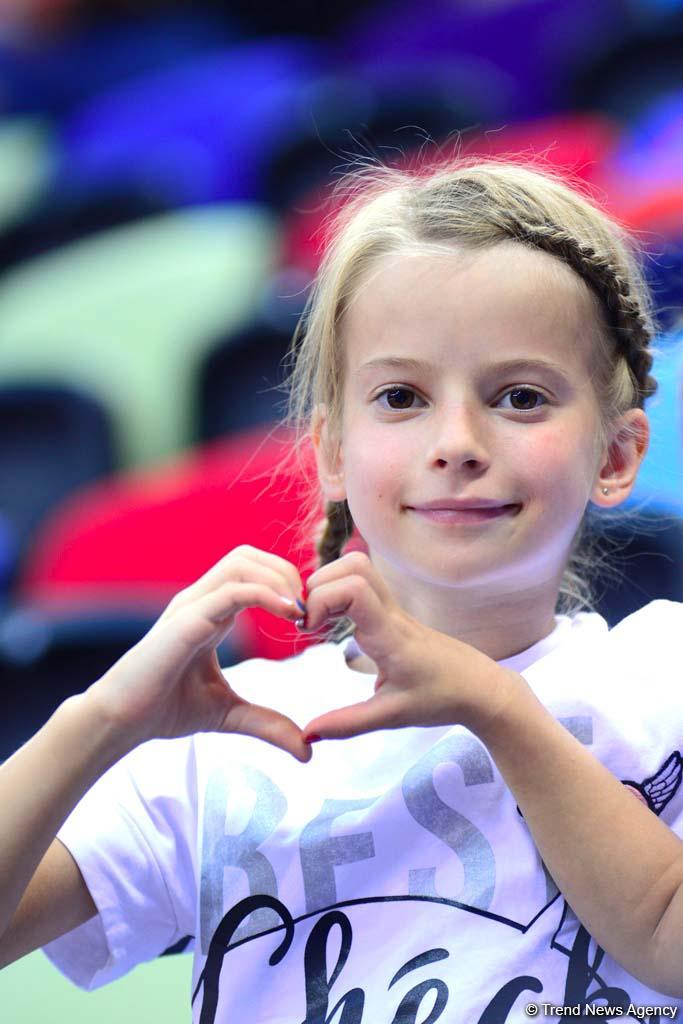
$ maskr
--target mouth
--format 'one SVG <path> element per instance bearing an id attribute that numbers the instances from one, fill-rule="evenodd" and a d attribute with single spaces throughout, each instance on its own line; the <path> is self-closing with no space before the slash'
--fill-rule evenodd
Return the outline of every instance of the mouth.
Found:
<path id="1" fill-rule="evenodd" d="M 454 509 L 450 508 L 436 509 L 438 508 L 426 509 L 415 508 L 407 506 L 406 510 L 435 523 L 440 523 L 458 525 L 476 524 L 502 518 L 507 515 L 515 515 L 522 506 L 517 503 L 490 508 Z"/>

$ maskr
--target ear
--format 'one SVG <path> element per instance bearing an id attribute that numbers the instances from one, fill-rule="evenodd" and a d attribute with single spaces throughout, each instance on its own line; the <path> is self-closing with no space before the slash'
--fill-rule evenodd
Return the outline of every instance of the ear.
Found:
<path id="1" fill-rule="evenodd" d="M 311 427 L 311 438 L 315 453 L 319 481 L 326 501 L 343 501 L 346 497 L 346 491 L 344 486 L 343 455 L 340 441 L 331 437 L 329 427 L 326 405 L 320 404 L 315 407 L 312 418 Z"/>
<path id="2" fill-rule="evenodd" d="M 650 429 L 648 418 L 642 409 L 631 409 L 620 418 L 621 426 L 617 428 L 603 455 L 603 463 L 595 480 L 592 498 L 594 504 L 607 508 L 618 506 L 628 498 L 635 484 L 638 472 L 649 447 Z M 603 488 L 608 490 L 608 494 L 603 494 Z"/>

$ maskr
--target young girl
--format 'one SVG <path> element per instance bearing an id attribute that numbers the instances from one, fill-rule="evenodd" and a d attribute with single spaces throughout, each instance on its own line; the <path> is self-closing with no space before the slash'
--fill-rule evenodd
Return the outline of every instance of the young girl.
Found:
<path id="1" fill-rule="evenodd" d="M 615 509 L 629 496 L 648 444 L 652 320 L 644 283 L 623 232 L 585 198 L 547 175 L 511 164 L 460 162 L 429 175 L 377 170 L 348 205 L 326 256 L 294 352 L 290 413 L 314 445 L 327 522 L 319 543 L 320 567 L 304 582 L 296 566 L 269 552 L 241 546 L 174 599 L 150 633 L 89 690 L 66 701 L 37 735 L 0 769 L 0 963 L 39 947 L 78 985 L 94 989 L 186 940 L 194 951 L 193 1020 L 300 1024 L 431 1024 L 437 1020 L 489 1024 L 610 1008 L 655 1021 L 674 1015 L 683 1002 L 671 932 L 683 877 L 679 839 L 652 812 L 680 832 L 683 708 L 676 686 L 683 605 L 657 600 L 613 629 L 569 600 L 579 594 L 585 508 Z M 313 631 L 337 621 L 330 638 L 285 661 L 250 660 L 221 673 L 214 650 L 247 606 L 259 606 Z M 367 549 L 339 557 L 355 529 Z"/>

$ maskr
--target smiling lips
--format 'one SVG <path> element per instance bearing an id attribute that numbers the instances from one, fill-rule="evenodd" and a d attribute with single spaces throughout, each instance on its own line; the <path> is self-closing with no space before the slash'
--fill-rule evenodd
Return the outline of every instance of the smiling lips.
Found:
<path id="1" fill-rule="evenodd" d="M 433 522 L 452 524 L 473 524 L 498 518 L 519 508 L 518 504 L 504 504 L 486 499 L 473 498 L 468 500 L 439 499 L 421 504 L 417 506 L 407 506 L 407 509 Z"/>

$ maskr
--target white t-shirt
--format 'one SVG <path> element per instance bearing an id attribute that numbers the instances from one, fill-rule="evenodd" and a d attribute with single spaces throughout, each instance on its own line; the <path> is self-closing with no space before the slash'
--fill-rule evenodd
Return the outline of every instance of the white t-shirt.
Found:
<path id="1" fill-rule="evenodd" d="M 304 766 L 282 751 L 249 737 L 203 733 L 177 740 L 144 743 L 107 772 L 77 806 L 59 833 L 80 867 L 99 912 L 94 919 L 44 948 L 50 959 L 77 984 L 90 990 L 117 978 L 190 935 L 194 937 L 193 1020 L 198 1023 L 244 1021 L 254 1024 L 413 1024 L 430 1021 L 496 1024 L 527 1021 L 526 1004 L 601 1003 L 601 994 L 615 1006 L 683 1004 L 647 989 L 605 956 L 577 922 L 548 875 L 511 794 L 483 744 L 464 727 L 394 729 L 315 746 L 312 763 Z M 683 738 L 682 664 L 683 604 L 658 599 L 610 630 L 597 613 L 558 618 L 553 634 L 502 664 L 522 673 L 545 705 L 620 778 L 635 787 L 679 834 L 683 834 L 680 749 Z M 351 670 L 344 659 L 349 643 L 316 645 L 285 661 L 253 659 L 225 671 L 239 694 L 283 711 L 302 725 L 323 711 L 370 697 L 376 677 Z"/>

